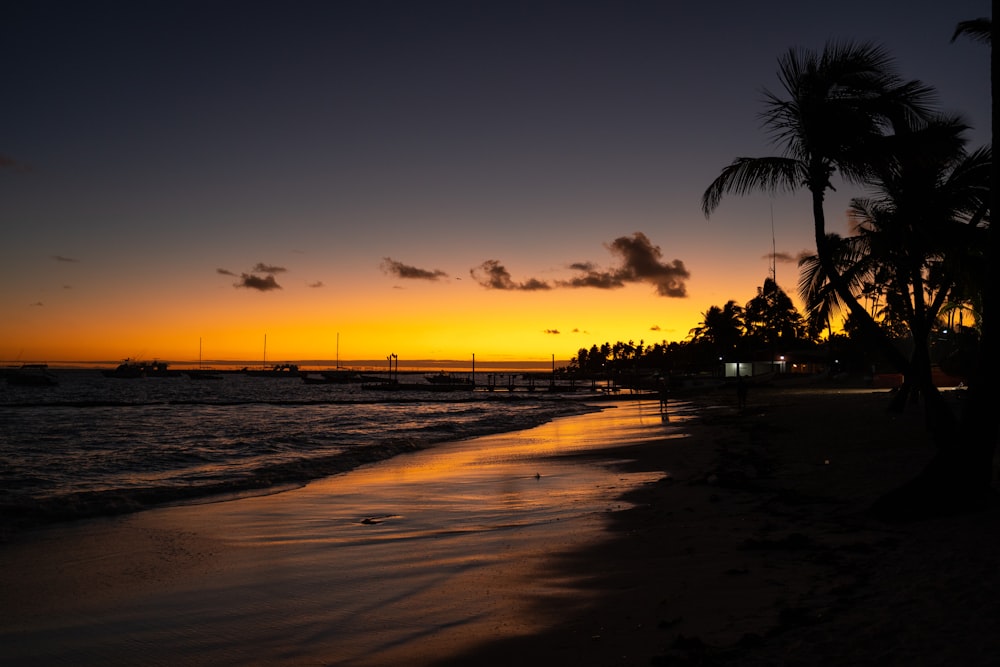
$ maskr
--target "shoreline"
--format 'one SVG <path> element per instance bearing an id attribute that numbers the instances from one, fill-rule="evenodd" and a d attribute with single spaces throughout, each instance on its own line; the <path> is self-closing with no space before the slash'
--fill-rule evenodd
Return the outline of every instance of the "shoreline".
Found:
<path id="1" fill-rule="evenodd" d="M 995 594 L 1000 587 L 999 505 L 968 515 L 891 524 L 874 519 L 868 511 L 875 499 L 915 475 L 934 454 L 918 413 L 888 414 L 887 390 L 834 388 L 757 388 L 744 415 L 732 405 L 703 416 L 692 428 L 691 440 L 703 448 L 694 458 L 651 445 L 637 452 L 635 466 L 666 470 L 665 479 L 625 494 L 635 507 L 609 516 L 607 538 L 578 552 L 557 554 L 549 571 L 571 579 L 594 600 L 575 614 L 545 600 L 536 601 L 539 614 L 563 614 L 563 623 L 548 633 L 496 642 L 432 663 L 436 667 L 513 664 L 518 656 L 532 655 L 529 664 L 552 664 L 570 657 L 575 665 L 694 665 L 791 666 L 994 664 L 1000 652 Z"/>
<path id="2" fill-rule="evenodd" d="M 22 545 L 0 545 L 0 581 L 13 608 L 27 611 L 0 624 L 0 636 L 11 655 L 46 665 L 46 651 L 64 642 L 77 664 L 117 662 L 154 642 L 166 663 L 221 664 L 465 665 L 550 664 L 569 661 L 576 665 L 988 665 L 1000 654 L 995 595 L 1000 588 L 997 508 L 973 515 L 904 524 L 880 524 L 865 512 L 873 500 L 919 470 L 932 454 L 917 413 L 886 414 L 884 390 L 836 388 L 757 388 L 741 414 L 733 397 L 711 395 L 692 422 L 661 422 L 653 405 L 631 404 L 556 420 L 543 426 L 406 454 L 284 494 L 205 506 L 172 507 L 42 531 Z M 586 503 L 561 520 L 536 503 L 590 488 Z M 456 515 L 458 507 L 475 510 L 489 497 L 519 502 L 490 518 Z M 499 445 L 529 447 L 529 457 L 513 452 L 499 463 L 486 455 Z M 439 499 L 452 493 L 461 505 L 441 506 Z M 499 484 L 482 476 L 500 469 Z M 509 526 L 511 516 L 529 522 Z"/>
<path id="3" fill-rule="evenodd" d="M 277 462 L 262 466 L 247 476 L 191 486 L 153 486 L 84 490 L 25 500 L 13 496 L 0 503 L 0 545 L 17 538 L 19 534 L 48 526 L 95 518 L 120 516 L 165 507 L 210 503 L 277 493 L 298 488 L 321 479 L 351 471 L 359 467 L 451 441 L 454 437 L 450 434 L 435 438 L 390 440 L 371 446 L 346 447 L 338 452 L 324 456 Z M 555 418 L 601 410 L 607 402 L 649 399 L 643 395 L 566 395 L 546 395 L 550 405 L 563 403 L 567 406 L 563 412 L 525 417 L 526 423 L 496 423 L 484 424 L 469 432 L 463 439 L 513 432 L 545 423 Z M 519 401 L 531 399 L 503 392 L 499 395 L 485 394 L 448 401 L 448 403 L 469 403 L 479 401 Z M 104 403 L 79 402 L 69 403 L 74 407 L 105 407 Z M 63 407 L 65 403 L 45 403 L 43 407 Z M 228 408 L 241 402 L 218 403 Z M 130 403 L 114 403 L 109 405 L 131 407 Z M 302 404 L 315 405 L 317 401 L 309 401 Z M 293 404 L 286 399 L 283 404 Z"/>
<path id="4" fill-rule="evenodd" d="M 0 623 L 0 655 L 19 664 L 123 664 L 144 660 L 143 646 L 157 645 L 163 664 L 394 664 L 404 659 L 426 663 L 450 651 L 470 649 L 480 638 L 534 633 L 547 622 L 524 612 L 525 582 L 554 549 L 575 549 L 599 535 L 606 514 L 622 508 L 621 490 L 659 478 L 659 474 L 614 471 L 590 453 L 614 439 L 640 442 L 649 437 L 680 437 L 682 429 L 662 422 L 656 404 L 629 401 L 615 408 L 555 419 L 535 428 L 452 442 L 387 459 L 280 494 L 206 505 L 185 505 L 52 526 L 0 546 L 0 584 L 7 608 L 18 611 Z M 556 581 L 535 583 L 531 589 L 561 596 L 565 587 Z"/>

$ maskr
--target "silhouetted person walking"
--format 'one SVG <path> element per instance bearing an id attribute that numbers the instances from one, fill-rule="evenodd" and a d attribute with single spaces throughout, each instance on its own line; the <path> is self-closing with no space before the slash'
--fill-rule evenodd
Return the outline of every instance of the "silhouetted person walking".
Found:
<path id="1" fill-rule="evenodd" d="M 736 389 L 739 409 L 741 410 L 745 409 L 748 390 L 748 385 L 741 374 L 739 375 L 737 381 Z"/>
<path id="2" fill-rule="evenodd" d="M 659 404 L 661 416 L 665 422 L 669 420 L 667 408 L 668 402 L 668 384 L 663 375 L 657 375 L 656 380 L 656 386 L 659 398 Z"/>

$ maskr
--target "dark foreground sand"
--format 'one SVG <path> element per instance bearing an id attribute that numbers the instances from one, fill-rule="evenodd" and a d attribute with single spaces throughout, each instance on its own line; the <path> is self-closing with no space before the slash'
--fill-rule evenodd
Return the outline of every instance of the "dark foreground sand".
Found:
<path id="1" fill-rule="evenodd" d="M 0 548 L 0 664 L 576 665 L 994 665 L 1000 657 L 1000 511 L 890 526 L 864 513 L 873 499 L 919 471 L 931 454 L 917 414 L 888 415 L 883 391 L 828 389 L 755 390 L 742 414 L 726 396 L 696 424 L 662 423 L 654 406 L 625 404 L 596 415 L 558 420 L 539 429 L 450 445 L 387 461 L 289 493 L 202 506 L 168 508 L 117 519 L 82 522 L 18 538 Z"/>
<path id="2" fill-rule="evenodd" d="M 610 538 L 596 546 L 552 559 L 552 576 L 576 576 L 582 590 L 601 592 L 596 603 L 578 611 L 539 600 L 538 609 L 562 620 L 552 632 L 485 646 L 482 650 L 441 661 L 440 665 L 576 664 L 585 665 L 1000 665 L 1000 510 L 996 507 L 967 516 L 889 524 L 874 519 L 866 512 L 873 500 L 918 472 L 933 454 L 917 413 L 889 414 L 886 391 L 815 389 L 756 390 L 745 413 L 722 409 L 692 429 L 697 446 L 682 450 L 644 445 L 635 453 L 636 465 L 671 472 L 670 479 L 629 495 L 638 508 L 612 515 Z"/>

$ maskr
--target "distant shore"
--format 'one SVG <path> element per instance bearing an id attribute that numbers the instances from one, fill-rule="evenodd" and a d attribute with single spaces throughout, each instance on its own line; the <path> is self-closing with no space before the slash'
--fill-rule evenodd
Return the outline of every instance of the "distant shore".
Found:
<path id="1" fill-rule="evenodd" d="M 178 360 L 150 357 L 140 361 L 157 361 L 166 363 L 172 368 L 183 370 L 202 368 L 237 371 L 244 368 L 259 369 L 281 364 L 293 364 L 307 370 L 333 370 L 339 368 L 363 371 L 386 371 L 388 362 L 384 359 L 337 360 L 328 359 L 234 360 L 230 359 Z M 476 373 L 513 372 L 539 372 L 552 371 L 553 360 L 522 360 L 496 361 L 476 359 L 475 364 Z M 472 360 L 398 359 L 399 372 L 435 372 L 439 371 L 462 372 L 472 372 Z M 25 363 L 43 363 L 54 369 L 114 369 L 124 359 L 75 361 L 44 360 L 0 360 L 0 368 L 16 368 Z M 556 359 L 555 368 L 565 368 L 569 361 Z"/>

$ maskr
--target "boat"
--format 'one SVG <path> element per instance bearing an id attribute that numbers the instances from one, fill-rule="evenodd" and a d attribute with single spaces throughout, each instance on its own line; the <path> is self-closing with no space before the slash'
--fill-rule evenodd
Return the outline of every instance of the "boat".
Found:
<path id="1" fill-rule="evenodd" d="M 338 369 L 329 371 L 302 373 L 302 378 L 305 383 L 310 384 L 351 384 L 364 382 L 365 378 L 360 374 L 354 371 L 347 369 Z"/>
<path id="2" fill-rule="evenodd" d="M 204 369 L 200 368 L 198 369 L 191 369 L 186 371 L 186 375 L 193 380 L 219 380 L 223 379 L 223 375 L 219 372 L 211 369 Z"/>
<path id="3" fill-rule="evenodd" d="M 425 375 L 425 379 L 430 383 L 437 385 L 457 385 L 472 384 L 472 380 L 468 378 L 461 378 L 442 371 L 438 373 L 430 375 Z"/>
<path id="4" fill-rule="evenodd" d="M 24 364 L 18 368 L 8 371 L 6 374 L 7 383 L 11 385 L 24 386 L 32 386 L 41 387 L 58 385 L 58 379 L 49 371 L 47 364 Z"/>
<path id="5" fill-rule="evenodd" d="M 274 365 L 269 368 L 260 368 L 254 369 L 246 367 L 241 370 L 245 375 L 260 377 L 273 377 L 296 378 L 300 377 L 300 372 L 297 364 L 286 363 L 284 364 L 278 364 Z"/>
<path id="6" fill-rule="evenodd" d="M 147 362 L 138 361 L 126 358 L 121 364 L 114 369 L 106 369 L 101 372 L 106 377 L 117 378 L 166 377 L 177 377 L 181 375 L 181 371 L 168 369 L 168 363 L 159 361 Z"/>
<path id="7" fill-rule="evenodd" d="M 210 368 L 204 368 L 202 364 L 202 342 L 199 338 L 199 362 L 198 369 L 192 369 L 187 371 L 186 373 L 191 380 L 220 380 L 224 377 L 219 373 Z"/>

